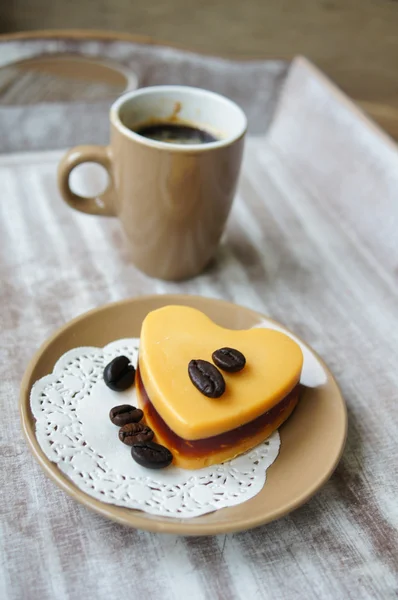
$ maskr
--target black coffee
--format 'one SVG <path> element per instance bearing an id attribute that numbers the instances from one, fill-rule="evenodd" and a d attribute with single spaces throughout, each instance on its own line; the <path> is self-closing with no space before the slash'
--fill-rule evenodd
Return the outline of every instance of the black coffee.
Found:
<path id="1" fill-rule="evenodd" d="M 158 123 L 145 124 L 135 129 L 135 132 L 144 137 L 154 140 L 173 144 L 204 144 L 214 142 L 218 140 L 214 135 L 205 130 L 183 123 L 160 122 Z"/>

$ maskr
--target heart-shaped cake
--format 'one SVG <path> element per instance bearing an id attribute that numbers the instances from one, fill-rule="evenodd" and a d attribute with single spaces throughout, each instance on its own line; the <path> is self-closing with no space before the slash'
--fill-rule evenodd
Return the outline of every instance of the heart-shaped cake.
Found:
<path id="1" fill-rule="evenodd" d="M 174 465 L 195 469 L 230 459 L 253 447 L 268 437 L 291 413 L 298 401 L 299 383 L 304 358 L 300 347 L 287 335 L 271 329 L 231 330 L 220 327 L 198 310 L 184 306 L 168 306 L 149 313 L 143 322 L 140 341 L 139 363 L 137 373 L 137 394 L 148 425 L 154 430 L 157 441 L 169 448 L 174 456 Z M 218 397 L 209 397 L 207 388 L 201 381 L 212 383 L 222 377 L 224 384 Z M 238 372 L 230 372 L 228 363 L 241 361 Z M 220 348 L 226 355 L 223 360 Z"/>

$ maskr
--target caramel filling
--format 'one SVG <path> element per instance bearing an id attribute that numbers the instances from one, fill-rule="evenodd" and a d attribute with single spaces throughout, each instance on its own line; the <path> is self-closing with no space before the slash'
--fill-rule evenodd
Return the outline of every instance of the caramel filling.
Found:
<path id="1" fill-rule="evenodd" d="M 149 398 L 141 378 L 139 367 L 137 367 L 136 376 L 136 384 L 142 404 L 141 408 L 153 427 L 155 434 L 161 435 L 168 448 L 173 449 L 182 455 L 194 457 L 201 457 L 239 444 L 242 440 L 250 438 L 254 436 L 267 426 L 273 424 L 280 416 L 283 412 L 289 408 L 292 403 L 297 401 L 299 394 L 299 385 L 296 385 L 289 394 L 269 410 L 253 420 L 232 430 L 208 438 L 204 438 L 196 440 L 187 440 L 179 436 L 170 429 L 155 408 Z"/>

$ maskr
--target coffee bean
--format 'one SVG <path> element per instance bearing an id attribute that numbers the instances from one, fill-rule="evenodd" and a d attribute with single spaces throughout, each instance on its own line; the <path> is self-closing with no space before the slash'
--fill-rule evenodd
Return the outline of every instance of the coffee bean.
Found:
<path id="1" fill-rule="evenodd" d="M 215 364 L 221 369 L 228 372 L 237 372 L 243 369 L 246 363 L 245 356 L 239 351 L 233 348 L 224 347 L 217 350 L 212 354 L 212 358 Z"/>
<path id="2" fill-rule="evenodd" d="M 120 441 L 127 445 L 131 446 L 136 443 L 142 443 L 151 441 L 153 439 L 154 435 L 153 431 L 147 426 L 142 423 L 128 423 L 122 427 L 119 431 L 119 437 Z"/>
<path id="3" fill-rule="evenodd" d="M 130 364 L 130 360 L 125 356 L 118 356 L 105 366 L 103 375 L 105 383 L 108 387 L 114 391 L 124 391 L 133 385 L 135 377 L 135 370 L 134 366 Z"/>
<path id="4" fill-rule="evenodd" d="M 225 382 L 223 376 L 217 368 L 209 362 L 204 360 L 199 359 L 197 360 L 191 360 L 188 366 L 188 373 L 192 382 L 197 389 L 206 396 L 212 398 L 218 398 L 225 392 Z"/>
<path id="5" fill-rule="evenodd" d="M 159 469 L 167 467 L 172 461 L 173 457 L 170 451 L 166 447 L 151 441 L 147 441 L 149 442 L 134 443 L 131 450 L 131 454 L 133 458 L 139 465 L 152 469 Z"/>
<path id="6" fill-rule="evenodd" d="M 122 427 L 127 424 L 134 423 L 138 423 L 143 417 L 143 411 L 134 407 L 130 405 L 121 405 L 115 407 L 110 410 L 109 416 L 112 423 L 120 427 Z"/>

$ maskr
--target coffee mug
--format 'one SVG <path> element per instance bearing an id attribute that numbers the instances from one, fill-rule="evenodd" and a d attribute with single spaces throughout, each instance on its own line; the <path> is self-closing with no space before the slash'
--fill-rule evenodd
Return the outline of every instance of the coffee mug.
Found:
<path id="1" fill-rule="evenodd" d="M 109 146 L 78 146 L 68 151 L 59 165 L 58 182 L 63 199 L 72 207 L 85 213 L 118 217 L 131 244 L 133 262 L 142 271 L 151 276 L 168 280 L 179 280 L 191 277 L 201 272 L 215 253 L 231 207 L 239 175 L 247 121 L 244 113 L 234 102 L 218 94 L 198 88 L 170 85 L 143 88 L 127 93 L 119 98 L 110 108 L 111 138 Z M 158 122 L 181 123 L 210 133 L 214 141 L 206 143 L 183 143 L 163 141 L 140 135 L 136 130 L 144 123 L 149 124 Z M 70 173 L 78 164 L 92 162 L 102 165 L 108 171 L 109 181 L 107 189 L 97 197 L 85 198 L 73 192 L 69 184 Z"/>

